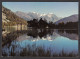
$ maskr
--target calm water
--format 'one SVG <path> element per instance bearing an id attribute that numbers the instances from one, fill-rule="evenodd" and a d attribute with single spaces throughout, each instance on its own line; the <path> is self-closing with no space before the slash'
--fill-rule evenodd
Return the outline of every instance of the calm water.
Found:
<path id="1" fill-rule="evenodd" d="M 63 51 L 65 51 L 63 52 L 67 54 L 71 53 L 78 54 L 78 34 L 77 30 L 68 30 L 64 29 L 66 30 L 52 29 L 28 29 L 27 32 L 22 35 L 21 35 L 11 42 L 9 46 L 9 43 L 8 43 L 2 47 L 2 54 L 8 54 L 6 55 L 11 56 L 11 53 L 16 53 L 14 54 L 19 55 L 21 51 L 22 52 L 24 48 L 25 50 L 25 48 L 29 51 L 35 51 L 33 50 L 37 51 L 35 49 L 39 47 L 42 47 L 46 53 L 47 50 L 50 50 L 51 54 L 55 54 L 53 53 L 59 54 Z"/>

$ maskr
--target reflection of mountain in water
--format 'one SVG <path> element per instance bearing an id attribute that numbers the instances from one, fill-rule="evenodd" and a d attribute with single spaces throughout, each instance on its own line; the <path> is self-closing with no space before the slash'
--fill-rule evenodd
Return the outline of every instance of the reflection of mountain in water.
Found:
<path id="1" fill-rule="evenodd" d="M 25 53 L 21 53 L 22 51 L 25 52 L 27 52 L 23 49 L 28 49 L 26 50 L 30 52 L 29 53 L 33 53 L 34 50 L 35 52 L 36 53 L 38 52 L 35 50 L 42 47 L 43 51 L 41 52 L 46 51 L 48 51 L 46 50 L 50 51 L 51 54 L 56 54 L 54 53 L 58 54 L 58 55 L 63 53 L 64 51 L 66 54 L 70 54 L 71 53 L 77 55 L 78 51 L 78 47 L 77 49 L 78 45 L 78 40 L 77 40 L 74 38 L 75 39 L 75 40 L 71 40 L 69 39 L 74 39 L 72 38 L 74 37 L 78 38 L 77 30 L 63 30 L 49 29 L 27 29 L 29 30 L 21 31 L 16 31 L 12 33 L 12 32 L 8 34 L 8 36 L 7 37 L 10 42 L 7 44 L 4 45 L 2 49 L 2 52 L 4 56 L 5 54 L 9 56 L 10 54 L 10 56 L 15 53 L 16 55 L 20 55 L 20 53 L 23 54 Z M 14 37 L 15 39 L 11 41 L 10 41 L 11 37 L 13 39 Z M 17 34 L 18 36 L 16 38 L 15 37 Z M 40 50 L 39 50 L 40 52 L 42 51 Z M 31 56 L 33 54 L 29 55 Z M 48 50 L 49 49 L 51 50 Z"/>
<path id="2" fill-rule="evenodd" d="M 58 30 L 58 34 L 62 36 L 67 37 L 70 39 L 74 40 L 78 40 L 78 30 Z"/>
<path id="3" fill-rule="evenodd" d="M 59 35 L 62 36 L 69 38 L 73 40 L 78 40 L 78 30 L 55 30 L 54 32 L 54 29 L 29 29 L 27 33 L 28 36 L 32 36 L 34 38 L 40 37 L 40 38 L 44 37 L 45 38 L 48 36 L 54 36 L 54 37 Z"/>

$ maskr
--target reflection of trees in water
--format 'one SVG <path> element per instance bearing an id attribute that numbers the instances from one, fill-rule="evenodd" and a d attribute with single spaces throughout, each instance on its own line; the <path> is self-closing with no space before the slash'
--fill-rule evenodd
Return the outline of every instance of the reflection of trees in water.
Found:
<path id="1" fill-rule="evenodd" d="M 64 30 L 58 30 L 58 32 L 64 33 Z"/>
<path id="2" fill-rule="evenodd" d="M 58 34 L 62 36 L 66 37 L 72 40 L 78 40 L 78 30 L 58 30 Z"/>
<path id="3" fill-rule="evenodd" d="M 2 34 L 2 46 L 3 46 L 8 43 L 10 44 L 14 39 L 15 41 L 18 36 L 19 38 L 19 36 L 24 34 L 28 32 L 26 30 L 22 31 L 18 31 L 20 30 L 12 32 L 11 32 L 7 34 L 5 35 L 7 36 L 3 36 Z"/>
<path id="4" fill-rule="evenodd" d="M 69 34 L 78 34 L 78 30 L 66 30 L 62 29 L 64 30 L 60 29 L 62 30 L 58 30 L 58 32 L 63 33 L 65 32 Z"/>
<path id="5" fill-rule="evenodd" d="M 35 38 L 39 36 L 41 39 L 42 37 L 46 37 L 47 35 L 53 35 L 54 29 L 28 29 L 27 31 L 15 31 L 15 32 L 11 32 L 11 33 L 7 34 L 6 40 L 5 41 L 6 41 L 6 43 L 11 43 L 12 40 L 15 40 L 16 38 L 19 37 L 20 35 L 24 35 L 26 32 L 28 36 L 32 36 L 33 38 Z M 50 54 L 51 52 L 49 50 L 47 50 L 47 53 L 44 52 L 45 50 L 40 47 L 37 47 L 34 51 L 31 50 L 32 48 L 31 47 L 35 48 L 35 46 L 36 44 L 32 45 L 31 47 L 28 46 L 26 48 L 29 48 L 29 50 L 25 50 L 25 47 L 24 50 L 20 52 L 20 56 L 29 56 L 30 55 L 30 56 L 34 56 L 34 55 L 37 56 L 37 54 L 36 53 L 38 53 L 39 54 L 39 56 L 50 56 Z M 71 33 L 76 34 L 77 31 L 76 30 L 58 30 L 58 33 L 59 33 L 61 32 L 64 33 L 64 32 L 69 33 L 71 35 Z M 56 53 L 53 56 L 76 56 L 76 54 L 75 55 L 73 53 L 71 53 L 68 55 L 66 53 L 64 53 L 64 51 L 62 50 L 61 54 L 58 55 Z M 10 56 L 15 56 L 16 55 L 16 52 L 14 54 L 15 48 L 17 48 L 18 47 L 18 45 L 16 46 L 16 45 L 12 45 L 11 51 L 9 52 L 10 53 Z M 6 56 L 7 54 L 6 53 L 2 53 L 3 56 Z M 11 44 L 9 44 L 9 46 L 8 47 L 10 47 L 11 46 Z M 44 53 L 42 54 L 42 53 Z M 8 40 L 8 41 L 7 41 Z M 16 43 L 16 42 L 15 43 Z M 6 44 L 5 44 L 6 45 Z M 37 49 L 37 50 L 36 50 Z M 31 54 L 30 53 L 31 53 Z M 33 53 L 33 54 L 32 54 Z M 28 54 L 29 54 L 29 55 Z"/>
<path id="6" fill-rule="evenodd" d="M 32 36 L 33 38 L 37 38 L 39 35 L 40 38 L 45 37 L 48 35 L 53 35 L 54 29 L 30 29 L 32 30 L 27 30 L 27 34 L 28 36 Z M 57 30 L 59 34 L 60 33 L 64 33 L 64 31 L 66 35 L 66 33 L 71 34 L 76 34 L 77 35 L 78 34 L 78 30 L 64 30 L 60 29 L 62 30 Z"/>
<path id="7" fill-rule="evenodd" d="M 73 33 L 74 34 L 78 34 L 78 30 L 65 30 L 67 33 L 72 34 Z"/>
<path id="8" fill-rule="evenodd" d="M 6 35 L 5 38 L 3 35 L 2 38 L 2 45 L 6 45 L 4 44 L 9 43 L 14 40 L 21 35 L 22 35 L 26 33 L 29 37 L 30 36 L 34 38 L 41 37 L 39 38 L 45 37 L 46 39 L 47 35 L 48 35 L 52 36 L 54 33 L 53 34 L 54 30 L 55 29 L 27 29 L 29 30 L 17 31 L 11 32 Z M 57 30 L 59 35 L 63 36 L 68 37 L 71 39 L 74 39 L 72 38 L 76 39 L 77 38 L 78 40 L 78 30 Z M 55 31 L 55 33 L 56 33 L 56 32 Z M 64 32 L 65 32 L 65 33 L 64 34 Z M 74 36 L 74 37 L 73 38 L 73 36 Z"/>
<path id="9" fill-rule="evenodd" d="M 34 37 L 35 38 L 39 36 L 40 38 L 45 37 L 48 35 L 52 35 L 54 30 L 48 29 L 30 29 L 32 30 L 28 30 L 27 35 L 30 36 Z"/>

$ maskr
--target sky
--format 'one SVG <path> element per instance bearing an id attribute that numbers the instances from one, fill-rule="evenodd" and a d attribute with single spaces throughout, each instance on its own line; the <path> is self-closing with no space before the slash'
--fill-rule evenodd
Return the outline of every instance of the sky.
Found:
<path id="1" fill-rule="evenodd" d="M 2 5 L 7 8 L 14 12 L 19 11 L 26 12 L 26 13 L 30 12 L 34 12 L 42 14 L 45 14 L 52 13 L 59 17 L 66 17 L 74 14 L 78 14 L 78 2 L 2 2 Z"/>

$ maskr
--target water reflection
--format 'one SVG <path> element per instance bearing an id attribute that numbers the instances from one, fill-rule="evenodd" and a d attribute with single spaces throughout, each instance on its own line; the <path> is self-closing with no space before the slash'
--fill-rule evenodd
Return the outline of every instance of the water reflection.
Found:
<path id="1" fill-rule="evenodd" d="M 78 40 L 78 30 L 58 30 L 58 34 L 62 36 L 66 37 L 72 40 Z"/>
<path id="2" fill-rule="evenodd" d="M 23 30 L 27 30 L 27 27 L 26 26 L 22 26 L 22 29 L 21 28 L 20 26 L 4 26 L 4 32 L 3 30 L 2 34 L 6 34 L 12 32 L 19 30 Z"/>
<path id="3" fill-rule="evenodd" d="M 28 30 L 27 35 L 30 36 L 34 37 L 35 38 L 39 36 L 40 38 L 45 37 L 48 35 L 53 35 L 53 32 L 58 34 L 59 35 L 70 38 L 70 39 L 74 40 L 78 40 L 78 30 L 66 30 L 68 29 L 64 30 L 52 29 L 30 29 L 32 30 Z"/>
<path id="4" fill-rule="evenodd" d="M 2 54 L 5 55 L 11 56 L 12 55 L 17 55 L 21 56 L 19 55 L 23 56 L 21 55 L 28 56 L 35 56 L 33 55 L 38 56 L 54 56 L 52 55 L 59 56 L 59 55 L 62 56 L 60 55 L 65 56 L 63 55 L 67 56 L 76 55 L 77 57 L 78 51 L 78 30 L 64 30 L 50 29 L 27 29 L 25 33 L 25 30 L 23 34 L 22 32 L 22 35 L 19 35 L 19 34 L 23 31 L 19 32 L 15 32 L 17 31 L 13 32 L 15 33 L 20 36 L 18 36 L 15 40 L 11 41 L 11 44 L 9 44 L 9 43 L 3 46 L 2 50 Z M 13 33 L 12 32 L 10 33 L 9 34 Z"/>
<path id="5" fill-rule="evenodd" d="M 39 36 L 40 38 L 45 37 L 48 35 L 52 35 L 54 30 L 49 29 L 51 30 L 47 29 L 32 29 L 30 30 L 26 30 L 28 31 L 27 34 L 29 36 L 31 36 L 35 38 Z"/>

